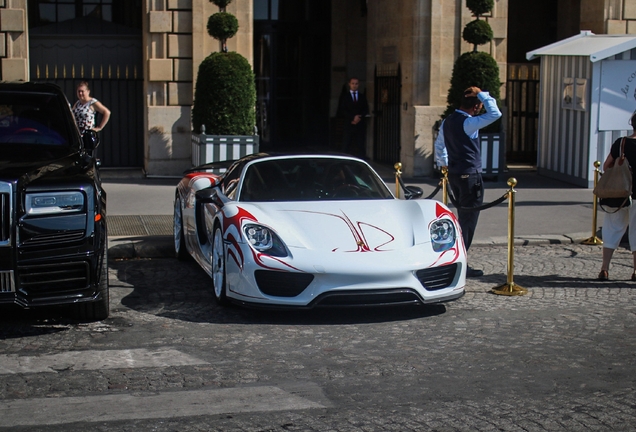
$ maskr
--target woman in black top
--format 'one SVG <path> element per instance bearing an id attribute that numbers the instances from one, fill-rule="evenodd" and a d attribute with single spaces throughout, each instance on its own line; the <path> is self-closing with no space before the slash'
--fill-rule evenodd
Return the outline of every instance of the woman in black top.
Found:
<path id="1" fill-rule="evenodd" d="M 615 249 L 619 246 L 621 240 L 628 226 L 630 230 L 628 234 L 630 247 L 633 257 L 633 266 L 634 270 L 631 277 L 631 281 L 636 281 L 636 203 L 612 213 L 607 213 L 604 218 L 604 222 L 602 227 L 603 249 L 602 267 L 598 277 L 599 280 L 608 280 L 610 262 Z M 630 167 L 636 167 L 636 113 L 634 113 L 630 119 L 630 123 L 634 129 L 633 133 L 625 138 L 625 143 L 624 147 L 625 157 Z M 603 165 L 603 171 L 614 166 L 615 161 L 621 157 L 621 144 L 623 136 L 613 143 L 609 154 Z M 632 199 L 636 199 L 636 185 L 632 184 Z M 636 181 L 636 176 L 632 176 L 634 181 Z"/>

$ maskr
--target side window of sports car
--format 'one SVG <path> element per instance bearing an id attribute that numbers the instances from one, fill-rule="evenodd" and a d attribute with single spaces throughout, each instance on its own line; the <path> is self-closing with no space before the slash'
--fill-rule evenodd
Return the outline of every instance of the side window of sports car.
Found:
<path id="1" fill-rule="evenodd" d="M 240 175 L 244 167 L 244 163 L 239 163 L 231 166 L 223 178 L 222 183 L 222 191 L 228 198 L 232 199 L 236 196 L 236 192 L 238 184 L 240 179 Z"/>

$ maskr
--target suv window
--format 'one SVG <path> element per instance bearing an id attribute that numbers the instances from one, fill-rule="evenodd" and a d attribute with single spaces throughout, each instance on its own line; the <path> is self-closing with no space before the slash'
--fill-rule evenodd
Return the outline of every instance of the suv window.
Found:
<path id="1" fill-rule="evenodd" d="M 53 93 L 35 92 L 1 91 L 0 96 L 0 146 L 23 145 L 69 145 L 69 131 L 67 119 L 63 117 L 63 109 L 60 105 L 59 96 Z"/>

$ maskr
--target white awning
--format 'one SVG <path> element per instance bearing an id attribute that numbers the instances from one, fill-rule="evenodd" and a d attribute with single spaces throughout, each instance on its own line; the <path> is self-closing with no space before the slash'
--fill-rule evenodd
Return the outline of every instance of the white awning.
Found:
<path id="1" fill-rule="evenodd" d="M 579 34 L 543 47 L 529 52 L 526 55 L 527 60 L 531 60 L 541 56 L 551 55 L 556 56 L 589 56 L 591 62 L 596 62 L 632 49 L 636 48 L 636 35 L 609 35 L 605 34 L 601 35 L 597 35 L 589 31 L 583 31 Z"/>

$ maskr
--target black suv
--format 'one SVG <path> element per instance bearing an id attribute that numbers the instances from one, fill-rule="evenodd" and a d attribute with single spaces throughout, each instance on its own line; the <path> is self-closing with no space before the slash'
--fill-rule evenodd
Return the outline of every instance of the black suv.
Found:
<path id="1" fill-rule="evenodd" d="M 89 321 L 106 319 L 109 314 L 109 294 L 107 260 L 106 195 L 99 178 L 98 163 L 93 154 L 99 140 L 93 130 L 81 135 L 75 123 L 68 101 L 60 88 L 52 84 L 34 83 L 4 83 L 0 84 L 0 304 L 16 304 L 25 308 L 56 305 L 71 305 L 74 317 Z"/>

